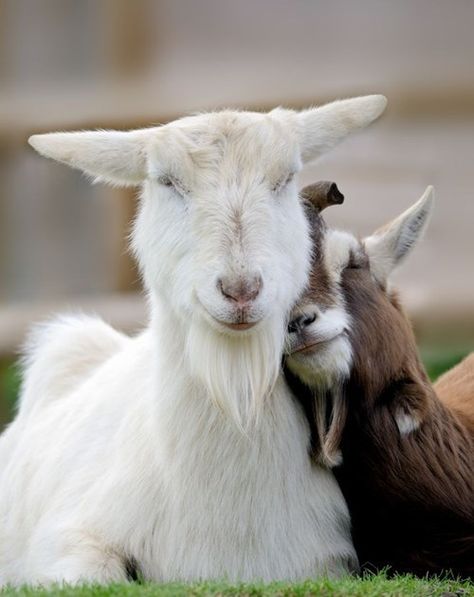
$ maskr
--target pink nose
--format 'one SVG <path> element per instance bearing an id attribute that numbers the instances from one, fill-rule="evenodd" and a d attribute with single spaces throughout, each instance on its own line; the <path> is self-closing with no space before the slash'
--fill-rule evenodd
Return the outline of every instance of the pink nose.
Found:
<path id="1" fill-rule="evenodd" d="M 262 279 L 260 275 L 257 275 L 251 278 L 238 278 L 233 280 L 224 277 L 218 280 L 218 286 L 222 294 L 229 300 L 235 302 L 239 306 L 244 307 L 256 299 L 260 292 L 262 285 Z"/>

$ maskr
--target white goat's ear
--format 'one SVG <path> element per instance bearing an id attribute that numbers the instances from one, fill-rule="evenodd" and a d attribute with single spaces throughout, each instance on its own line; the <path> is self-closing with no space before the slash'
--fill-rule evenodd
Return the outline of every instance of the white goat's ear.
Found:
<path id="1" fill-rule="evenodd" d="M 40 154 L 81 170 L 98 181 L 127 186 L 140 184 L 146 176 L 146 143 L 150 136 L 151 128 L 127 132 L 119 131 L 100 131 L 62 132 L 34 135 L 30 137 L 28 141 Z"/>
<path id="2" fill-rule="evenodd" d="M 419 200 L 407 210 L 386 225 L 379 229 L 372 235 L 364 239 L 364 245 L 369 258 L 371 270 L 376 279 L 383 285 L 392 271 L 412 249 L 423 234 L 427 226 L 434 203 L 434 189 L 430 185 Z"/>
<path id="3" fill-rule="evenodd" d="M 335 145 L 352 132 L 365 127 L 380 116 L 386 107 L 387 99 L 382 95 L 372 95 L 336 101 L 317 108 L 310 109 L 303 111 L 298 114 L 301 153 L 303 162 L 311 161 Z"/>

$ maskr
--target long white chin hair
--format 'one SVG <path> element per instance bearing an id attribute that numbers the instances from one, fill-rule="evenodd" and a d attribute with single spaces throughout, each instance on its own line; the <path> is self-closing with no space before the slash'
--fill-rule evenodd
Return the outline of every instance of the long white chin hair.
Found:
<path id="1" fill-rule="evenodd" d="M 192 374 L 207 388 L 210 399 L 223 413 L 234 421 L 242 432 L 246 433 L 253 427 L 258 425 L 264 404 L 272 390 L 280 371 L 282 350 L 285 336 L 283 322 L 271 319 L 261 323 L 255 331 L 241 335 L 224 333 L 216 330 L 200 318 L 195 318 L 189 329 L 186 348 Z"/>

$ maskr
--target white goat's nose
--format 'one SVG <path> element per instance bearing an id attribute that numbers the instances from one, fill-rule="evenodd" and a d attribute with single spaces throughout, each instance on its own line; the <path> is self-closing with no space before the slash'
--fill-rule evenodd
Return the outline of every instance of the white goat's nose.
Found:
<path id="1" fill-rule="evenodd" d="M 243 307 L 255 300 L 259 294 L 262 287 L 263 281 L 260 275 L 250 276 L 245 278 L 241 277 L 234 279 L 223 277 L 219 279 L 217 284 L 223 296 L 230 301 L 237 303 L 238 306 Z"/>

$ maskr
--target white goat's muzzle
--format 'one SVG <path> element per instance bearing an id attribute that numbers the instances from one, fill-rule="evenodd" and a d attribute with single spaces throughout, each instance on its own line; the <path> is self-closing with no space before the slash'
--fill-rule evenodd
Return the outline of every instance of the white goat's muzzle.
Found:
<path id="1" fill-rule="evenodd" d="M 198 299 L 205 312 L 205 316 L 214 325 L 219 326 L 221 330 L 228 330 L 239 332 L 250 330 L 269 315 L 268 305 L 271 304 L 268 295 L 268 290 L 265 286 L 263 278 L 260 274 L 252 274 L 243 276 L 222 276 L 218 277 L 214 287 L 206 290 L 197 292 Z"/>

